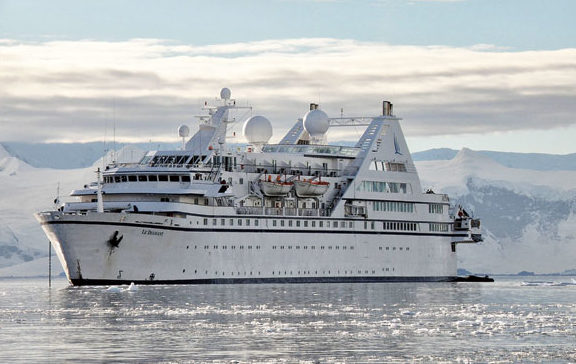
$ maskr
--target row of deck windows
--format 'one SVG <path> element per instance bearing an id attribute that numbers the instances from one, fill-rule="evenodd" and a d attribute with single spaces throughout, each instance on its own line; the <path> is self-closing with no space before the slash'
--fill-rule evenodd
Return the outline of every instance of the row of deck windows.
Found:
<path id="1" fill-rule="evenodd" d="M 397 249 L 397 247 L 390 247 L 388 246 L 384 247 L 380 246 L 379 249 L 381 252 L 382 250 L 389 251 L 396 251 Z M 404 251 L 408 251 L 411 249 L 408 247 L 404 247 L 406 248 L 400 247 L 398 247 L 398 250 L 401 251 L 406 250 Z"/>
<path id="2" fill-rule="evenodd" d="M 260 245 L 229 245 L 231 246 L 225 245 L 220 246 L 218 245 L 209 246 L 211 245 L 203 245 L 204 250 L 209 250 L 211 249 L 216 250 L 220 249 L 225 250 L 237 250 L 235 249 L 244 250 L 251 250 L 253 249 L 258 250 L 262 249 Z M 272 248 L 274 250 L 286 250 L 284 249 L 291 250 L 316 250 L 316 245 L 310 245 L 312 246 L 304 245 L 303 246 L 297 245 L 293 246 L 291 245 L 273 245 Z M 337 246 L 339 245 L 334 246 L 328 245 L 329 246 L 320 245 L 318 250 L 354 250 L 354 246 Z M 411 249 L 408 247 L 393 247 L 385 246 L 387 247 L 380 246 L 378 250 L 392 251 L 396 251 L 397 249 L 400 251 L 408 251 Z M 194 248 L 196 251 L 199 247 L 195 244 Z M 186 247 L 189 249 L 189 246 Z"/>
<path id="3" fill-rule="evenodd" d="M 371 201 L 374 212 L 375 211 L 401 212 L 406 213 L 414 213 L 414 203 L 405 202 L 389 201 Z"/>
<path id="4" fill-rule="evenodd" d="M 329 228 L 331 226 L 329 220 L 328 222 L 312 220 L 313 221 L 306 220 L 300 221 L 302 220 L 272 220 L 272 226 L 275 227 L 279 226 L 284 227 L 286 226 L 291 227 L 325 227 Z M 253 221 L 254 226 L 259 226 L 259 219 L 229 219 L 228 224 L 226 224 L 226 219 L 220 219 L 220 226 L 234 226 L 236 221 L 236 226 L 251 226 L 251 221 Z M 355 221 L 348 221 L 348 224 L 344 221 L 332 221 L 332 228 L 347 228 L 355 228 Z M 212 219 L 212 225 L 217 227 L 218 223 L 218 219 Z M 209 219 L 205 218 L 203 220 L 203 225 L 208 225 Z"/>
<path id="5" fill-rule="evenodd" d="M 341 228 L 349 228 L 351 229 L 355 227 L 355 221 L 331 221 L 302 220 L 271 220 L 271 227 L 298 227 Z M 385 221 L 381 223 L 374 221 L 364 221 L 364 230 L 376 230 L 377 227 L 383 230 L 402 231 L 420 231 L 420 224 L 415 222 L 397 222 Z M 212 219 L 212 226 L 252 226 L 258 227 L 260 224 L 260 220 L 256 219 Z M 450 223 L 429 223 L 429 231 L 440 232 L 448 232 L 450 229 Z M 207 226 L 209 223 L 209 218 L 203 218 L 203 225 Z"/>
<path id="6" fill-rule="evenodd" d="M 418 223 L 400 222 L 384 222 L 382 227 L 386 230 L 397 230 L 414 231 L 418 231 Z"/>
<path id="7" fill-rule="evenodd" d="M 259 245 L 214 245 L 204 245 L 204 250 L 209 250 L 211 249 L 216 250 L 220 249 L 225 250 L 231 249 L 229 250 L 253 250 L 251 249 L 259 250 L 263 248 Z M 316 250 L 316 245 L 301 245 L 272 245 L 272 250 Z M 333 246 L 331 245 L 319 245 L 318 250 L 354 250 L 354 246 L 338 245 Z M 400 251 L 409 251 L 411 247 L 395 247 L 385 246 L 387 247 L 379 246 L 378 250 L 392 251 L 396 251 L 397 248 L 399 252 Z M 194 245 L 194 249 L 198 249 L 198 245 Z M 189 246 L 186 247 L 188 250 Z"/>
<path id="8" fill-rule="evenodd" d="M 250 245 L 237 245 L 239 246 L 234 245 L 230 245 L 230 246 L 226 245 L 218 246 L 220 245 L 215 245 L 211 246 L 209 245 L 205 245 L 203 246 L 204 250 L 215 249 L 213 250 L 218 250 L 219 248 L 225 250 L 229 249 L 234 250 L 237 248 L 240 250 L 244 250 L 245 249 L 250 250 L 254 249 L 258 250 L 262 249 L 260 245 L 254 245 L 256 246 Z M 197 246 L 195 246 L 195 249 L 197 249 Z"/>
<path id="9" fill-rule="evenodd" d="M 430 223 L 429 226 L 429 231 L 442 232 L 448 232 L 449 230 L 449 224 L 443 223 Z"/>
<path id="10" fill-rule="evenodd" d="M 397 172 L 406 172 L 406 165 L 403 163 L 386 162 L 386 161 L 375 160 L 370 163 L 369 169 L 372 170 L 384 171 Z"/>
<path id="11" fill-rule="evenodd" d="M 442 214 L 444 213 L 444 205 L 442 204 L 438 204 L 433 203 L 429 204 L 429 213 Z"/>
<path id="12" fill-rule="evenodd" d="M 272 271 L 273 276 L 277 275 L 279 276 L 283 275 L 287 276 L 302 275 L 335 274 L 339 275 L 344 274 L 346 275 L 351 274 L 376 274 L 377 269 L 363 270 L 359 269 L 355 270 L 349 269 L 351 270 L 338 270 L 334 271 L 330 270 L 325 270 L 321 271 L 315 270 L 314 271 L 308 270 L 290 271 L 286 270 L 282 271 Z M 213 275 L 217 275 L 226 276 L 227 274 L 230 276 L 246 276 L 261 275 L 261 271 L 255 272 L 237 272 L 239 271 L 233 272 L 215 271 Z M 383 272 L 394 272 L 396 268 L 392 267 L 385 267 L 380 269 Z M 205 269 L 204 274 L 206 275 L 210 272 Z M 194 270 L 194 274 L 198 274 L 198 269 Z M 182 269 L 182 273 L 186 273 L 186 269 Z"/>
<path id="13" fill-rule="evenodd" d="M 190 182 L 191 180 L 190 175 L 167 175 L 162 174 L 158 175 L 124 175 L 104 176 L 104 183 L 112 183 L 135 182 Z"/>
<path id="14" fill-rule="evenodd" d="M 316 250 L 316 246 L 312 245 L 313 246 L 307 246 L 305 245 L 301 247 L 300 245 L 294 245 L 296 246 L 288 245 L 273 245 L 272 248 L 274 250 L 278 249 L 283 250 L 285 249 L 292 250 L 292 249 L 299 250 L 302 248 L 304 250 Z M 330 246 L 332 245 L 328 246 L 321 245 L 320 247 L 319 245 L 319 250 L 354 250 L 354 246 Z"/>
<path id="15" fill-rule="evenodd" d="M 405 183 L 388 182 L 370 181 L 363 181 L 357 185 L 356 190 L 360 192 L 372 192 L 395 193 L 407 193 L 407 184 Z"/>

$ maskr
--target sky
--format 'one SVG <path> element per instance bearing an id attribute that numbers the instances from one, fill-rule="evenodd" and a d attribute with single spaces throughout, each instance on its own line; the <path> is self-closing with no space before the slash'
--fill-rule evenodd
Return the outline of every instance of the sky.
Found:
<path id="1" fill-rule="evenodd" d="M 274 141 L 278 141 L 298 117 L 302 117 L 313 101 L 331 116 L 368 116 L 380 114 L 382 100 L 393 101 L 395 114 L 403 119 L 404 131 L 412 152 L 440 147 L 559 154 L 576 153 L 576 24 L 573 20 L 576 9 L 575 0 L 250 0 L 246 1 L 114 0 L 85 1 L 71 0 L 0 0 L 0 141 L 59 142 L 88 142 L 110 138 L 114 127 L 116 141 L 177 141 L 177 127 L 186 123 L 194 131 L 198 124 L 195 117 L 206 100 L 214 101 L 222 87 L 228 87 L 239 104 L 253 106 L 252 114 L 264 115 L 274 124 Z M 329 136 L 330 140 L 355 140 L 362 131 L 341 127 Z M 241 119 L 235 129 L 241 131 Z"/>

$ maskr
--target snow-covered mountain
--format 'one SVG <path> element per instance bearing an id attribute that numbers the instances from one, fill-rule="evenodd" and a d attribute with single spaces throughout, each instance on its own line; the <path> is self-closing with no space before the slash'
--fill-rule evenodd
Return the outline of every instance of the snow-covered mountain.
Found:
<path id="1" fill-rule="evenodd" d="M 441 159 L 416 162 L 424 189 L 431 188 L 438 193 L 449 193 L 454 204 L 461 204 L 470 212 L 482 219 L 485 241 L 479 244 L 458 245 L 459 267 L 473 272 L 504 273 L 516 273 L 523 270 L 543 273 L 558 272 L 576 268 L 576 170 L 542 170 L 505 167 L 486 154 L 463 149 L 450 160 Z M 95 169 L 102 166 L 103 160 L 96 160 L 87 168 L 65 169 L 35 168 L 15 157 L 0 145 L 0 277 L 46 274 L 48 242 L 33 216 L 34 212 L 51 208 L 59 186 L 61 201 L 74 188 L 95 180 Z M 114 159 L 120 161 L 138 160 L 142 154 L 141 148 L 127 147 L 114 154 Z M 59 265 L 54 258 L 54 272 L 58 272 Z M 110 161 L 112 157 L 109 153 L 104 161 Z"/>
<path id="2" fill-rule="evenodd" d="M 47 274 L 47 262 L 42 271 L 37 270 L 43 267 L 36 263 L 36 259 L 48 255 L 48 241 L 39 225 L 33 216 L 35 212 L 52 208 L 54 199 L 58 197 L 62 201 L 67 201 L 70 191 L 96 179 L 95 169 L 102 165 L 102 160 L 95 161 L 92 167 L 76 169 L 61 169 L 35 168 L 9 154 L 0 144 L 0 276 L 21 275 L 28 270 L 30 275 Z M 132 146 L 128 146 L 114 153 L 114 160 L 121 162 L 139 161 L 144 152 Z M 112 153 L 110 152 L 103 158 L 107 161 L 112 161 Z M 60 268 L 59 263 L 54 263 L 55 271 Z M 24 268 L 18 265 L 24 264 Z"/>
<path id="3" fill-rule="evenodd" d="M 547 171 L 548 170 L 576 170 L 576 153 L 563 155 L 559 155 L 536 153 L 518 153 L 508 152 L 486 151 L 476 151 L 477 154 L 485 156 L 495 161 L 504 166 L 512 168 L 526 169 Z M 452 160 L 458 154 L 458 150 L 446 148 L 438 148 L 424 151 L 418 152 L 412 154 L 414 161 Z"/>
<path id="4" fill-rule="evenodd" d="M 576 171 L 539 171 L 506 167 L 485 156 L 464 148 L 450 161 L 441 160 L 417 162 L 423 186 L 432 188 L 436 192 L 448 193 L 455 204 L 460 204 L 482 219 L 485 241 L 477 245 L 467 246 L 459 246 L 459 265 L 471 271 L 480 272 L 514 273 L 524 270 L 544 273 L 564 271 L 576 267 L 576 182 Z"/>
<path id="5" fill-rule="evenodd" d="M 39 168 L 70 169 L 75 169 L 88 167 L 95 164 L 105 153 L 111 153 L 112 150 L 122 150 L 126 147 L 136 148 L 140 150 L 172 150 L 180 147 L 180 143 L 135 143 L 131 144 L 123 143 L 105 143 L 101 142 L 81 143 L 36 143 L 14 142 L 1 142 L 0 147 L 11 155 L 25 162 L 31 166 Z"/>

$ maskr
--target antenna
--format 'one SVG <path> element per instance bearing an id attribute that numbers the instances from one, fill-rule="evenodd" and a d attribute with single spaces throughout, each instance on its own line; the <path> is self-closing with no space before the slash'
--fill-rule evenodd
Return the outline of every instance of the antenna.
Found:
<path id="1" fill-rule="evenodd" d="M 106 117 L 105 122 L 105 129 L 103 145 L 102 165 L 103 169 L 104 169 L 105 165 L 105 161 L 106 157 L 108 151 L 106 147 L 107 133 L 107 124 L 108 122 Z"/>
<path id="2" fill-rule="evenodd" d="M 57 209 L 59 204 L 60 204 L 60 182 L 58 182 L 57 185 L 57 191 L 56 198 L 54 200 L 55 209 Z"/>
<path id="3" fill-rule="evenodd" d="M 101 181 L 101 172 L 100 168 L 98 168 L 96 174 L 97 172 L 97 211 L 98 213 L 102 213 L 104 212 L 103 205 L 102 186 Z"/>
<path id="4" fill-rule="evenodd" d="M 116 103 L 116 99 L 114 96 L 113 103 L 113 144 L 112 159 L 112 163 L 115 163 L 116 161 L 116 154 L 115 156 L 116 148 L 115 136 L 116 126 L 116 119 L 115 115 Z"/>

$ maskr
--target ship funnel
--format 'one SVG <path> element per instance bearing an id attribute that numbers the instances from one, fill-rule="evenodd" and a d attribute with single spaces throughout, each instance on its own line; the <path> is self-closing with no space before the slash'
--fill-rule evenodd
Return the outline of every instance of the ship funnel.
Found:
<path id="1" fill-rule="evenodd" d="M 393 114 L 393 105 L 391 102 L 387 101 L 383 101 L 383 115 L 386 116 L 392 116 Z"/>

